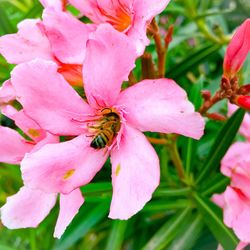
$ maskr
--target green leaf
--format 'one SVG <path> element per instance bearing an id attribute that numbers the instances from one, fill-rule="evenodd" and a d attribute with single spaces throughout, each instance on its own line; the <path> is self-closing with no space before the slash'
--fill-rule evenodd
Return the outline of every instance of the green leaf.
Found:
<path id="1" fill-rule="evenodd" d="M 16 32 L 16 29 L 14 28 L 8 15 L 6 12 L 4 7 L 3 4 L 0 4 L 0 28 L 2 35 L 7 34 L 13 33 Z"/>
<path id="2" fill-rule="evenodd" d="M 197 206 L 198 209 L 202 215 L 205 222 L 210 230 L 213 234 L 216 239 L 220 242 L 224 249 L 231 250 L 235 250 L 238 243 L 238 241 L 236 237 L 230 229 L 225 226 L 222 220 L 222 214 L 221 209 L 209 200 L 205 198 L 203 198 L 197 194 L 194 195 L 194 196 Z"/>
<path id="3" fill-rule="evenodd" d="M 80 239 L 86 235 L 93 226 L 94 226 L 104 218 L 107 214 L 109 207 L 109 202 L 111 201 L 107 200 L 109 201 L 104 201 L 97 206 L 92 210 L 85 214 L 84 213 L 80 213 L 75 217 L 74 221 L 80 223 L 74 223 L 77 225 L 70 225 L 63 236 L 62 237 L 57 243 L 55 249 L 58 250 L 62 250 L 67 249 L 72 246 Z"/>
<path id="4" fill-rule="evenodd" d="M 124 235 L 128 222 L 128 221 L 115 220 L 112 222 L 112 226 L 111 231 L 109 237 L 107 241 L 106 250 L 120 250 L 122 245 L 122 243 L 124 239 Z"/>
<path id="5" fill-rule="evenodd" d="M 220 163 L 221 160 L 231 145 L 240 126 L 244 117 L 245 111 L 241 109 L 238 109 L 228 120 L 222 128 L 218 134 L 212 147 L 203 167 L 201 168 L 202 170 L 199 175 L 197 179 L 197 184 L 204 180 L 205 177 L 207 177 L 207 174 L 213 170 L 215 170 L 219 167 Z"/>
<path id="6" fill-rule="evenodd" d="M 189 214 L 191 210 L 188 206 L 186 209 L 176 215 L 164 224 L 153 236 L 149 241 L 143 248 L 143 250 L 153 250 L 151 249 L 158 250 L 165 249 L 166 245 L 174 238 L 177 232 L 177 230 L 182 224 L 185 219 L 187 219 Z"/>
<path id="7" fill-rule="evenodd" d="M 184 138 L 184 144 L 183 142 L 184 147 L 184 151 L 183 154 L 185 170 L 185 171 L 188 176 L 194 166 L 193 162 L 195 158 L 194 156 L 197 148 L 197 141 L 191 138 Z M 198 81 L 197 83 L 193 85 L 190 91 L 190 93 L 189 100 L 194 104 L 196 112 L 198 110 L 201 105 L 202 102 L 201 91 L 203 87 L 204 79 L 203 75 Z"/>
<path id="8" fill-rule="evenodd" d="M 204 224 L 202 217 L 200 214 L 195 214 L 194 216 L 190 216 L 190 222 L 183 227 L 182 230 L 180 230 L 177 236 L 168 249 L 171 250 L 188 250 L 192 249 L 196 242 L 203 228 Z"/>
<path id="9" fill-rule="evenodd" d="M 205 61 L 203 60 L 208 60 L 208 58 L 218 51 L 221 47 L 220 45 L 208 45 L 204 46 L 200 49 L 187 57 L 181 62 L 168 70 L 166 74 L 168 78 L 178 79 L 178 77 L 182 77 L 184 75 L 189 71 L 193 71 L 196 66 Z"/>
<path id="10" fill-rule="evenodd" d="M 0 244 L 0 249 L 3 250 L 17 250 L 19 249 L 15 248 L 2 244 Z"/>

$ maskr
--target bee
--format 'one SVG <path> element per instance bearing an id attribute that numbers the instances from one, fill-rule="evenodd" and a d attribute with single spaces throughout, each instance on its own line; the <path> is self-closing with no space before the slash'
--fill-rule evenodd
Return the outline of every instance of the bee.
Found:
<path id="1" fill-rule="evenodd" d="M 99 122 L 97 126 L 93 126 L 89 128 L 93 128 L 96 131 L 93 139 L 90 145 L 92 148 L 97 149 L 101 149 L 107 146 L 111 145 L 115 137 L 119 131 L 121 126 L 121 123 L 119 115 L 113 110 L 108 108 L 106 108 L 101 111 L 102 117 L 102 118 L 98 120 Z"/>

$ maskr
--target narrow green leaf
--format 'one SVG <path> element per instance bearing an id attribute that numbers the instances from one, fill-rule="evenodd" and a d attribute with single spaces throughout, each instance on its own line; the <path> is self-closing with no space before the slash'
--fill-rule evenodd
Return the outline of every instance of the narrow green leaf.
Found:
<path id="1" fill-rule="evenodd" d="M 185 171 L 188 176 L 194 166 L 193 162 L 195 158 L 194 156 L 197 148 L 197 141 L 191 138 L 184 138 L 185 142 L 183 143 L 184 147 L 184 151 L 183 154 L 185 170 Z M 196 112 L 198 110 L 202 102 L 201 91 L 202 90 L 204 81 L 204 77 L 202 75 L 198 81 L 197 83 L 193 85 L 190 91 L 190 93 L 189 100 L 194 104 Z"/>
<path id="2" fill-rule="evenodd" d="M 122 243 L 124 239 L 124 235 L 128 222 L 129 221 L 126 221 L 116 220 L 112 222 L 112 226 L 111 231 L 109 237 L 107 241 L 106 250 L 120 250 L 122 245 Z"/>
<path id="3" fill-rule="evenodd" d="M 206 60 L 220 49 L 222 47 L 219 45 L 207 45 L 190 55 L 181 62 L 168 70 L 166 74 L 168 77 L 169 78 L 178 79 L 176 78 L 181 77 L 184 75 L 189 71 L 193 71 L 194 68 L 198 65 Z"/>
<path id="4" fill-rule="evenodd" d="M 206 177 L 207 177 L 208 172 L 212 172 L 210 171 L 215 170 L 219 167 L 221 160 L 225 154 L 232 143 L 244 117 L 245 111 L 241 109 L 239 109 L 231 116 L 222 128 L 218 134 L 212 147 L 203 167 L 201 168 L 202 170 L 199 175 L 197 179 L 197 183 L 199 183 Z"/>
<path id="5" fill-rule="evenodd" d="M 177 236 L 168 249 L 171 250 L 191 250 L 196 242 L 203 228 L 204 224 L 202 217 L 200 214 L 195 214 L 194 216 L 190 216 L 190 223 L 189 223 L 183 227 L 181 231 L 179 232 Z"/>
<path id="6" fill-rule="evenodd" d="M 204 220 L 210 230 L 213 234 L 216 239 L 220 242 L 224 249 L 231 250 L 235 250 L 236 247 L 238 243 L 238 241 L 236 237 L 230 229 L 225 226 L 222 220 L 222 213 L 220 208 L 219 208 L 213 203 L 209 200 L 205 198 L 203 198 L 197 194 L 194 195 L 194 196 L 197 206 L 198 209 L 203 217 Z"/>
<path id="7" fill-rule="evenodd" d="M 62 237 L 57 243 L 55 249 L 58 250 L 62 250 L 67 249 L 74 245 L 77 241 L 83 237 L 88 233 L 90 229 L 103 219 L 107 214 L 109 207 L 109 202 L 111 201 L 104 201 L 101 203 L 88 213 L 84 214 L 80 213 L 75 217 L 74 221 L 80 222 L 75 225 L 70 225 L 63 236 Z"/>
<path id="8" fill-rule="evenodd" d="M 174 197 L 185 196 L 187 195 L 191 192 L 191 188 L 187 187 L 188 188 L 181 188 L 177 189 L 169 188 L 158 188 L 155 192 L 154 197 Z"/>
<path id="9" fill-rule="evenodd" d="M 181 199 L 177 200 L 176 199 L 172 200 L 154 201 L 152 201 L 145 206 L 142 211 L 145 212 L 162 212 L 167 211 L 173 209 L 171 210 L 179 209 L 183 209 L 189 206 L 190 206 L 190 201 L 186 199 Z"/>
<path id="10" fill-rule="evenodd" d="M 82 191 L 84 195 L 89 195 L 96 194 L 100 195 L 98 194 L 106 192 L 111 192 L 112 190 L 112 186 L 110 182 L 102 182 L 98 183 L 91 183 L 87 185 L 82 187 L 81 190 Z"/>
<path id="11" fill-rule="evenodd" d="M 187 208 L 180 213 L 179 213 L 164 224 L 153 236 L 149 241 L 143 248 L 143 250 L 158 250 L 165 249 L 166 245 L 174 238 L 177 232 L 177 230 L 186 218 L 188 218 L 188 214 L 189 214 L 191 210 L 188 206 Z"/>
<path id="12" fill-rule="evenodd" d="M 5 10 L 4 6 L 1 3 L 0 5 L 0 28 L 2 35 L 7 34 L 13 33 L 17 31 L 16 30 L 13 26 L 9 17 Z"/>

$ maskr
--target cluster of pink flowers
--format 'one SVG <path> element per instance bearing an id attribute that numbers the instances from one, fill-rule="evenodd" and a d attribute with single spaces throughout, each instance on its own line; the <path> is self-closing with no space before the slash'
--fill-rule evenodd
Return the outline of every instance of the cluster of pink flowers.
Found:
<path id="1" fill-rule="evenodd" d="M 122 91 L 121 86 L 135 65 L 135 61 L 143 52 L 149 41 L 146 35 L 147 26 L 155 15 L 159 14 L 167 5 L 170 0 L 139 0 L 135 1 L 127 0 L 86 1 L 74 0 L 68 1 L 94 22 L 90 24 L 84 24 L 65 10 L 65 1 L 42 1 L 44 8 L 42 20 L 26 20 L 19 24 L 17 33 L 0 37 L 0 51 L 9 63 L 17 64 L 11 74 L 11 79 L 4 83 L 0 91 L 0 109 L 3 114 L 13 120 L 16 124 L 30 139 L 25 139 L 16 131 L 6 127 L 0 127 L 0 161 L 15 164 L 20 164 L 24 185 L 18 193 L 8 198 L 6 203 L 1 209 L 1 219 L 3 224 L 9 228 L 36 227 L 48 214 L 55 204 L 59 194 L 60 198 L 60 210 L 54 234 L 59 239 L 85 200 L 79 188 L 89 183 L 101 168 L 109 156 L 111 157 L 113 194 L 110 209 L 109 217 L 115 219 L 127 219 L 139 211 L 151 198 L 154 191 L 158 187 L 160 177 L 158 156 L 142 132 L 149 131 L 167 133 L 175 133 L 198 139 L 203 135 L 204 121 L 188 100 L 185 91 L 171 79 L 144 80 Z M 80 96 L 72 86 L 82 86 L 84 90 L 84 97 Z M 60 136 L 68 136 L 72 138 L 64 142 L 59 142 Z M 14 102 L 19 102 L 21 109 L 14 108 Z"/>

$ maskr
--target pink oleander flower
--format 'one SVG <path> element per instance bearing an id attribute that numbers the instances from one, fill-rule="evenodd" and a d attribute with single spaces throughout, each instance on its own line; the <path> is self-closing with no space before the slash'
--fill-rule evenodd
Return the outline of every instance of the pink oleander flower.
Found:
<path id="1" fill-rule="evenodd" d="M 200 114 L 195 112 L 192 104 L 188 101 L 186 93 L 171 79 L 145 80 L 121 91 L 121 83 L 127 79 L 129 73 L 134 66 L 134 62 L 137 55 L 133 46 L 127 36 L 115 30 L 109 24 L 101 24 L 88 40 L 86 56 L 83 66 L 83 73 L 86 101 L 79 96 L 57 71 L 57 65 L 53 62 L 40 59 L 18 65 L 13 71 L 11 79 L 19 100 L 26 113 L 44 129 L 56 135 L 62 135 L 77 136 L 73 139 L 59 144 L 47 144 L 37 151 L 27 154 L 21 164 L 21 169 L 25 187 L 49 193 L 61 193 L 66 195 L 81 186 L 89 183 L 111 155 L 113 194 L 109 217 L 115 219 L 127 219 L 139 211 L 151 198 L 154 191 L 158 185 L 160 176 L 158 156 L 142 132 L 147 131 L 155 131 L 163 133 L 175 133 L 180 134 L 198 139 L 202 136 L 204 128 L 204 121 Z M 18 207 L 17 201 L 14 207 Z M 16 227 L 22 227 L 18 223 Z"/>
<path id="2" fill-rule="evenodd" d="M 7 127 L 0 126 L 0 162 L 3 162 L 11 164 L 20 164 L 26 153 L 35 152 L 45 145 L 59 142 L 59 138 L 41 129 L 37 123 L 26 115 L 23 110 L 18 111 L 9 104 L 16 98 L 15 92 L 9 80 L 0 89 L 0 107 L 3 114 L 15 121 L 15 124 L 32 140 L 28 140 L 23 137 L 16 131 Z M 12 229 L 23 227 L 37 227 L 40 222 L 45 218 L 56 203 L 57 193 L 46 193 L 40 190 L 36 190 L 26 187 L 22 187 L 18 193 L 8 198 L 6 204 L 1 209 L 1 219 L 3 224 Z M 63 233 L 84 201 L 81 193 L 79 189 L 76 189 L 66 195 L 60 193 L 60 213 L 56 224 L 54 236 L 59 238 Z"/>
<path id="3" fill-rule="evenodd" d="M 43 13 L 43 20 L 35 19 L 27 19 L 18 24 L 18 32 L 15 34 L 10 34 L 0 37 L 0 52 L 10 64 L 17 64 L 29 61 L 38 58 L 49 60 L 56 62 L 58 66 L 58 72 L 60 72 L 71 85 L 82 86 L 82 65 L 86 51 L 86 43 L 91 32 L 95 29 L 93 25 L 82 23 L 70 14 L 53 8 L 46 8 Z"/>
<path id="4" fill-rule="evenodd" d="M 91 19 L 94 23 L 98 24 L 103 23 L 108 23 L 112 25 L 115 29 L 128 35 L 129 38 L 136 44 L 138 56 L 142 54 L 145 48 L 149 43 L 146 33 L 147 28 L 148 24 L 152 21 L 153 17 L 157 15 L 164 10 L 170 1 L 171 0 L 154 0 L 156 1 L 148 0 L 109 0 L 105 1 L 95 0 L 70 0 L 69 2 L 81 11 L 83 15 L 84 15 Z"/>
<path id="5" fill-rule="evenodd" d="M 237 248 L 237 250 L 243 249 L 246 245 L 250 244 L 250 231 L 247 226 L 247 218 L 250 214 L 250 158 L 249 154 L 250 150 L 250 131 L 249 127 L 250 123 L 250 117 L 246 113 L 240 129 L 240 133 L 248 140 L 245 142 L 237 142 L 232 145 L 224 157 L 221 163 L 221 171 L 224 175 L 229 177 L 231 180 L 231 184 L 227 188 L 225 192 L 221 194 L 212 196 L 213 201 L 219 206 L 223 209 L 224 217 L 224 222 L 228 227 L 232 228 L 237 236 L 241 241 Z M 236 105 L 229 104 L 228 109 L 228 113 L 231 114 L 237 109 Z"/>
<path id="6" fill-rule="evenodd" d="M 250 234 L 250 230 L 249 226 L 250 220 L 250 201 L 241 191 L 234 187 L 228 186 L 225 192 L 220 194 L 213 195 L 213 201 L 224 210 L 224 222 L 228 227 L 233 229 L 235 233 L 241 241 L 237 246 L 236 250 L 241 250 L 249 244 Z"/>
<path id="7" fill-rule="evenodd" d="M 249 52 L 250 48 L 250 19 L 246 19 L 243 23 L 237 30 L 230 43 L 226 51 L 223 67 L 224 69 L 224 75 L 230 78 L 233 78 L 238 72 L 241 68 Z"/>

